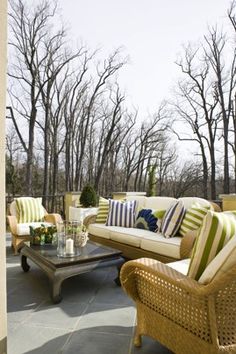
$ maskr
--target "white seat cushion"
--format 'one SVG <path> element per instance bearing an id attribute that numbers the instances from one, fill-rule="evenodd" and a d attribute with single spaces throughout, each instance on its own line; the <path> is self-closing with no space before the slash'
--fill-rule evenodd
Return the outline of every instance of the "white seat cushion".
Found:
<path id="1" fill-rule="evenodd" d="M 183 237 L 177 237 L 177 236 L 170 238 L 166 238 L 160 233 L 156 233 L 150 232 L 150 234 L 141 240 L 141 244 L 140 247 L 145 250 L 150 251 L 157 253 L 161 255 L 172 257 L 176 259 L 180 259 L 180 246 L 182 238 Z"/>
<path id="2" fill-rule="evenodd" d="M 110 239 L 110 232 L 109 227 L 104 224 L 97 223 L 93 223 L 88 226 L 88 232 L 93 235 L 96 236 L 98 236 L 106 239 Z"/>
<path id="3" fill-rule="evenodd" d="M 185 275 L 187 275 L 190 262 L 190 258 L 186 259 L 182 259 L 182 260 L 169 263 L 167 265 L 179 272 Z"/>
<path id="4" fill-rule="evenodd" d="M 31 226 L 35 228 L 39 227 L 43 225 L 47 227 L 47 226 L 51 226 L 53 225 L 52 223 L 40 222 L 32 222 L 30 223 L 21 223 L 17 224 L 17 235 L 19 236 L 23 236 L 30 235 L 30 229 L 29 227 Z"/>
<path id="5" fill-rule="evenodd" d="M 110 227 L 110 237 L 112 240 L 137 247 L 140 247 L 142 238 L 154 233 L 152 231 L 134 228 L 114 227 Z"/>

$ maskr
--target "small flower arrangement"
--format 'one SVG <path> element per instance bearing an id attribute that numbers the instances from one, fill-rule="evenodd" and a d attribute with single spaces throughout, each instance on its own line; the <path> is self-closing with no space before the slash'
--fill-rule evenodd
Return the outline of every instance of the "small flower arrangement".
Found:
<path id="1" fill-rule="evenodd" d="M 34 228 L 36 227 L 30 226 L 30 228 L 31 244 L 40 245 L 49 244 L 53 244 L 56 240 L 56 235 L 57 229 L 55 225 L 49 226 L 45 226 L 43 223 L 41 226 Z"/>

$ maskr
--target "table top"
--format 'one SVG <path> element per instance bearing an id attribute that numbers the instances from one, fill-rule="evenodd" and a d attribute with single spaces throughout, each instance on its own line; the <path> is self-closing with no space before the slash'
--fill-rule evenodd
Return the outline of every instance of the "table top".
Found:
<path id="1" fill-rule="evenodd" d="M 30 245 L 25 244 L 20 253 L 28 257 L 33 260 L 40 260 L 45 262 L 56 268 L 71 266 L 75 264 L 83 264 L 101 260 L 110 259 L 119 257 L 122 253 L 121 251 L 105 246 L 99 244 L 91 241 L 88 241 L 85 247 L 81 247 L 79 255 L 72 257 L 57 257 L 57 247 L 53 245 L 49 244 L 41 245 Z"/>

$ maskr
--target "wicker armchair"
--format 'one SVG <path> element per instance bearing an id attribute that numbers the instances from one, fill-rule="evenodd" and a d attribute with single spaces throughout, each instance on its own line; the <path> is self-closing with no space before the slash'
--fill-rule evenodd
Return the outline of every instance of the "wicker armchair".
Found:
<path id="1" fill-rule="evenodd" d="M 10 205 L 10 215 L 7 216 L 7 220 L 12 237 L 12 246 L 14 250 L 14 253 L 17 254 L 22 244 L 22 242 L 30 240 L 29 229 L 30 228 L 26 228 L 28 229 L 27 233 L 23 234 L 19 234 L 19 230 L 18 226 L 20 226 L 20 225 L 17 220 L 16 202 L 14 200 Z M 54 224 L 55 226 L 58 222 L 62 221 L 61 215 L 56 213 L 52 214 L 48 214 L 46 210 L 45 209 L 44 222 L 47 223 Z"/>
<path id="2" fill-rule="evenodd" d="M 130 261 L 124 264 L 121 270 L 121 284 L 129 296 L 136 302 L 137 310 L 137 324 L 134 344 L 141 347 L 141 335 L 147 335 L 158 341 L 174 352 L 181 354 L 199 354 L 236 353 L 236 266 L 216 281 L 213 281 L 207 285 L 201 285 L 196 281 L 178 272 L 167 265 L 152 259 L 144 258 L 138 260 Z"/>

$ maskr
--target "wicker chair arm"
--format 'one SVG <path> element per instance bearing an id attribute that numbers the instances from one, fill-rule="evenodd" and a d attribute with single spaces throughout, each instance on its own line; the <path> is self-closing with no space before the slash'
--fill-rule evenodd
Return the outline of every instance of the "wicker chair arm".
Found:
<path id="1" fill-rule="evenodd" d="M 62 222 L 62 218 L 60 214 L 54 213 L 52 214 L 46 214 L 44 217 L 44 221 L 50 223 L 54 224 L 55 225 L 60 222 Z"/>
<path id="2" fill-rule="evenodd" d="M 8 215 L 7 217 L 7 221 L 9 225 L 11 233 L 14 235 L 17 235 L 17 220 L 16 216 L 12 215 Z"/>
<path id="3" fill-rule="evenodd" d="M 198 233 L 198 230 L 192 230 L 194 231 L 190 231 L 182 238 L 180 246 L 180 255 L 181 259 L 189 258 L 191 257 L 191 253 Z"/>
<path id="4" fill-rule="evenodd" d="M 138 296 L 136 284 L 138 277 L 142 277 L 149 281 L 151 286 L 156 286 L 158 279 L 165 282 L 171 287 L 175 287 L 191 294 L 198 295 L 196 296 L 206 295 L 206 291 L 207 286 L 200 284 L 196 281 L 179 272 L 165 264 L 156 260 L 148 258 L 139 258 L 141 259 L 129 261 L 124 264 L 121 269 L 120 277 L 122 285 L 130 296 L 135 300 Z"/>
<path id="5" fill-rule="evenodd" d="M 95 223 L 97 215 L 98 214 L 91 214 L 84 218 L 83 223 L 86 227 L 87 228 L 90 224 Z"/>

